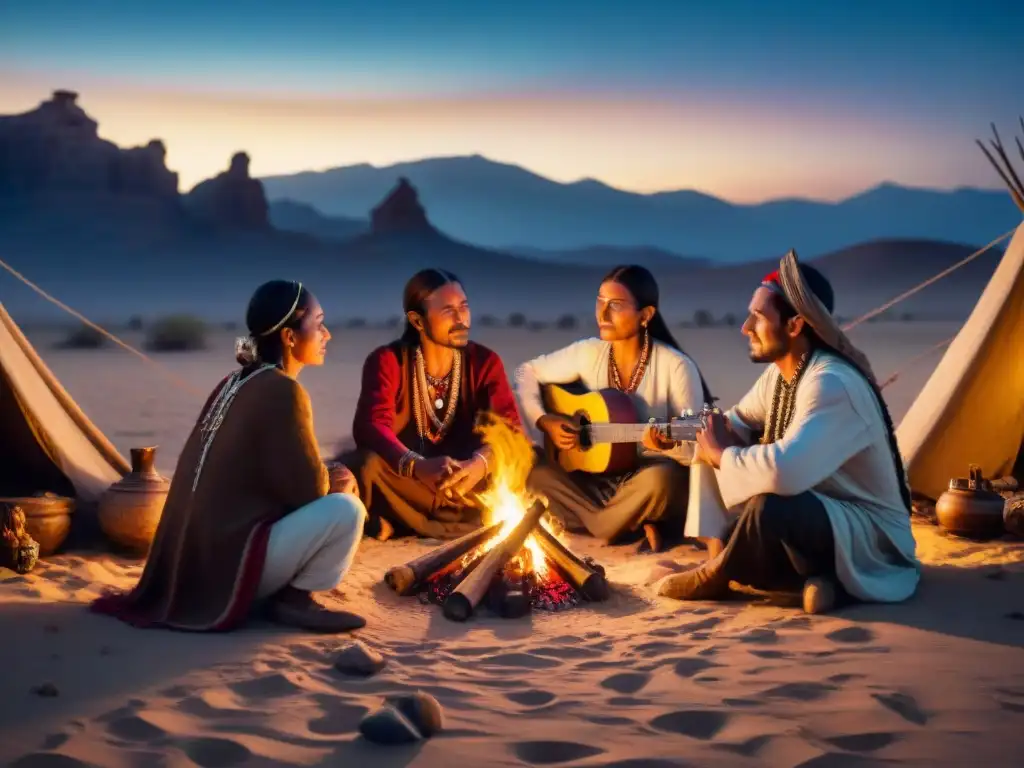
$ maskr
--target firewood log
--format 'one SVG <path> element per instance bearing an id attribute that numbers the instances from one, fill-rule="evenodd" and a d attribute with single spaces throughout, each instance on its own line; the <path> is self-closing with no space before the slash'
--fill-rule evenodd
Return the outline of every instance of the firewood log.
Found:
<path id="1" fill-rule="evenodd" d="M 605 576 L 591 568 L 563 545 L 559 540 L 539 524 L 533 533 L 544 554 L 564 575 L 571 585 L 587 599 L 593 601 L 604 601 L 610 597 L 610 591 Z"/>
<path id="2" fill-rule="evenodd" d="M 390 568 L 385 575 L 385 581 L 398 595 L 408 595 L 425 579 L 477 547 L 482 545 L 500 532 L 503 523 L 495 523 L 472 532 L 438 547 L 403 565 Z"/>
<path id="3" fill-rule="evenodd" d="M 481 562 L 446 599 L 443 610 L 446 617 L 454 621 L 466 621 L 487 593 L 495 576 L 503 569 L 505 565 L 522 547 L 528 535 L 537 528 L 540 519 L 546 511 L 546 504 L 539 499 L 529 509 L 508 536 L 487 553 Z"/>

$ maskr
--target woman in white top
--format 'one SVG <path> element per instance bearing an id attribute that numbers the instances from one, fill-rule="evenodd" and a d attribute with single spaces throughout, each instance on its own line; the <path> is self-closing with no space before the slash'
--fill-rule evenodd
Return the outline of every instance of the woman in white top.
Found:
<path id="1" fill-rule="evenodd" d="M 602 281 L 595 306 L 600 338 L 588 338 L 524 363 L 516 371 L 515 384 L 525 423 L 536 425 L 560 449 L 572 448 L 580 437 L 569 418 L 545 411 L 539 386 L 580 382 L 591 392 L 612 387 L 633 395 L 644 422 L 653 417 L 663 422 L 687 409 L 699 410 L 713 399 L 695 363 L 680 348 L 658 310 L 659 290 L 653 275 L 641 265 L 615 267 Z M 660 550 L 666 538 L 682 538 L 688 495 L 689 469 L 682 464 L 692 458 L 692 443 L 669 449 L 650 429 L 644 437 L 640 470 L 616 476 L 567 471 L 541 459 L 530 475 L 530 488 L 548 497 L 552 511 L 571 530 L 585 530 L 610 544 L 642 526 L 651 549 Z"/>

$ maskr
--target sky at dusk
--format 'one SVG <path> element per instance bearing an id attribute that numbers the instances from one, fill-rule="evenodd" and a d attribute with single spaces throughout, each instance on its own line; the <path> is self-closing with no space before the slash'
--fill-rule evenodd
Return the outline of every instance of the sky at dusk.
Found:
<path id="1" fill-rule="evenodd" d="M 100 124 L 100 135 L 125 146 L 162 138 L 184 189 L 225 168 L 233 151 L 248 150 L 256 176 L 367 162 L 380 165 L 431 156 L 482 154 L 565 182 L 590 177 L 629 190 L 697 189 L 744 203 L 782 196 L 841 198 L 887 180 L 915 186 L 1001 186 L 973 140 L 988 137 L 992 121 L 1008 139 L 1024 109 L 1024 3 L 991 0 L 690 2 L 547 0 L 543 2 L 295 0 L 288 2 L 114 2 L 110 0 L 0 0 L 0 114 L 27 111 L 58 87 L 80 91 L 80 103 Z"/>

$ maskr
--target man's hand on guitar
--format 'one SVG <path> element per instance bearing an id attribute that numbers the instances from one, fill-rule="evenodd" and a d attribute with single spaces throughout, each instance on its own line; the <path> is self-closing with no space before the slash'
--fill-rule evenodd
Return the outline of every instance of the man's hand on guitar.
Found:
<path id="1" fill-rule="evenodd" d="M 724 450 L 729 447 L 743 445 L 723 414 L 719 413 L 713 413 L 708 416 L 706 428 L 698 432 L 696 438 L 698 449 L 695 459 L 711 465 L 715 468 L 719 468 Z"/>
<path id="2" fill-rule="evenodd" d="M 565 415 L 551 413 L 543 416 L 537 421 L 537 427 L 548 435 L 555 447 L 561 450 L 567 450 L 576 447 L 579 443 L 579 432 L 574 423 Z"/>
<path id="3" fill-rule="evenodd" d="M 331 462 L 326 464 L 328 471 L 330 483 L 329 491 L 332 493 L 346 493 L 354 495 L 358 497 L 358 485 L 355 477 L 351 471 L 343 464 L 336 462 Z"/>
<path id="4" fill-rule="evenodd" d="M 654 425 L 650 425 L 644 432 L 642 438 L 642 445 L 649 450 L 660 452 L 668 451 L 678 445 L 679 443 L 667 437 L 661 429 Z"/>
<path id="5" fill-rule="evenodd" d="M 446 479 L 459 468 L 459 463 L 446 456 L 442 456 L 429 459 L 417 459 L 413 469 L 414 477 L 433 491 L 437 491 L 442 481 Z"/>

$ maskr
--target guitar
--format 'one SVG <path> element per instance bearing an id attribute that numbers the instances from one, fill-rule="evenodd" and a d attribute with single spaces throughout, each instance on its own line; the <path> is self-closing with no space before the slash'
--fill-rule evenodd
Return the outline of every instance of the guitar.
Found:
<path id="1" fill-rule="evenodd" d="M 545 433 L 545 449 L 549 459 L 568 471 L 581 471 L 598 474 L 626 472 L 636 467 L 639 459 L 636 444 L 640 442 L 645 431 L 652 426 L 664 436 L 676 441 L 695 441 L 697 432 L 704 428 L 712 409 L 707 405 L 698 413 L 686 413 L 667 422 L 643 421 L 639 404 L 634 396 L 613 388 L 591 391 L 577 385 L 546 384 L 541 386 L 542 401 L 547 412 L 563 415 L 571 420 L 579 432 L 579 446 L 566 450 L 559 450 Z"/>

